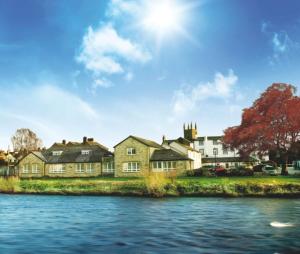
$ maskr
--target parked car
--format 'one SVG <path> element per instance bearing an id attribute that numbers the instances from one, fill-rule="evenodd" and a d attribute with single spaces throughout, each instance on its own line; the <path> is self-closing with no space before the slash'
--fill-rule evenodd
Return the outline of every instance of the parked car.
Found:
<path id="1" fill-rule="evenodd" d="M 269 165 L 265 165 L 262 169 L 263 172 L 269 175 L 279 175 L 279 171 L 277 167 Z"/>
<path id="2" fill-rule="evenodd" d="M 223 167 L 221 166 L 217 166 L 215 169 L 215 174 L 218 176 L 225 176 L 227 174 L 227 170 Z"/>

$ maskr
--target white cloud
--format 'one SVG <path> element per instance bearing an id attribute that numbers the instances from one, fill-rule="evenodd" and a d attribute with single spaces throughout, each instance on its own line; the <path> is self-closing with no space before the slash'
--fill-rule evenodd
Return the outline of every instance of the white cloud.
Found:
<path id="1" fill-rule="evenodd" d="M 91 27 L 88 28 L 88 30 L 83 39 L 81 51 L 77 59 L 78 62 L 84 64 L 85 68 L 93 72 L 94 74 L 99 75 L 100 73 L 111 74 L 120 73 L 124 72 L 123 62 L 135 62 L 144 63 L 150 60 L 151 56 L 149 52 L 142 48 L 142 46 L 128 39 L 121 37 L 113 27 L 110 23 L 95 30 Z"/>
<path id="2" fill-rule="evenodd" d="M 92 85 L 92 93 L 94 94 L 98 88 L 108 88 L 113 86 L 113 83 L 111 81 L 104 78 L 97 78 L 99 79 L 95 79 Z"/>
<path id="3" fill-rule="evenodd" d="M 173 99 L 173 110 L 175 114 L 181 114 L 193 109 L 199 101 L 202 101 L 209 98 L 229 98 L 232 94 L 233 88 L 237 81 L 238 81 L 238 77 L 234 74 L 233 70 L 229 70 L 228 76 L 225 76 L 221 73 L 216 73 L 213 82 L 201 83 L 193 87 L 189 87 L 185 89 L 182 89 L 175 91 Z"/>
<path id="4" fill-rule="evenodd" d="M 272 24 L 269 22 L 265 22 L 264 20 L 261 25 L 261 32 L 268 38 L 270 45 L 272 48 L 272 55 L 270 55 L 268 59 L 270 65 L 273 65 L 278 63 L 286 58 L 290 56 L 289 53 L 296 49 L 299 49 L 299 43 L 295 41 L 292 40 L 287 32 L 283 30 L 284 31 L 272 31 Z"/>
<path id="5" fill-rule="evenodd" d="M 128 72 L 128 74 L 127 72 L 124 78 L 125 80 L 129 82 L 132 81 L 132 80 L 134 76 L 132 72 Z"/>
<path id="6" fill-rule="evenodd" d="M 138 13 L 140 10 L 140 4 L 136 1 L 113 0 L 111 0 L 107 13 L 108 16 L 112 16 L 115 17 L 125 13 L 133 15 Z"/>
<path id="7" fill-rule="evenodd" d="M 49 145 L 64 138 L 75 137 L 81 138 L 84 135 L 95 132 L 96 127 L 102 124 L 102 118 L 94 108 L 88 103 L 78 96 L 59 87 L 51 84 L 45 84 L 32 87 L 24 86 L 25 87 L 10 88 L 8 93 L 4 92 L 0 105 L 0 118 L 5 124 L 0 126 L 0 144 L 9 144 L 9 138 L 17 128 L 29 128 L 36 132 L 43 140 L 45 145 Z"/>

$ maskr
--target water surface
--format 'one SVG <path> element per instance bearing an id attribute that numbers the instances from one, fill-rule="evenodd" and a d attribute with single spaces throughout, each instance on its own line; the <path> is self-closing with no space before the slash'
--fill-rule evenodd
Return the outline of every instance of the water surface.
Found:
<path id="1" fill-rule="evenodd" d="M 300 253 L 300 199 L 294 199 L 216 198 L 180 198 L 158 199 L 123 197 L 63 196 L 5 195 L 0 195 L 0 253 L 125 253 L 289 253 Z M 269 224 L 276 221 L 275 225 L 291 225 L 287 227 L 274 227 Z"/>

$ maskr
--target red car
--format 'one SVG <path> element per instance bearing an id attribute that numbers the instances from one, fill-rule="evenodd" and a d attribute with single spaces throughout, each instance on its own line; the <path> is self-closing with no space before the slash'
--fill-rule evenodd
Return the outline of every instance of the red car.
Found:
<path id="1" fill-rule="evenodd" d="M 217 175 L 219 176 L 226 175 L 227 172 L 225 168 L 221 166 L 217 166 L 215 169 L 216 176 Z"/>

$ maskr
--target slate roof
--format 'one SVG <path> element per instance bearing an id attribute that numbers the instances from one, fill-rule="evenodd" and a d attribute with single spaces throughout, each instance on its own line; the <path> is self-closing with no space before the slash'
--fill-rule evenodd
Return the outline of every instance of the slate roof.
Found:
<path id="1" fill-rule="evenodd" d="M 185 160 L 193 160 L 186 156 L 179 153 L 173 150 L 169 149 L 158 149 L 160 150 L 155 150 L 152 155 L 150 159 L 150 161 L 168 161 Z"/>
<path id="2" fill-rule="evenodd" d="M 101 162 L 103 157 L 112 157 L 113 153 L 102 147 L 105 147 L 95 142 L 92 142 L 84 144 L 80 143 L 70 143 L 70 142 L 64 146 L 58 146 L 55 144 L 50 148 L 43 153 L 43 154 L 47 161 L 47 163 L 53 164 L 60 163 L 86 163 Z M 53 155 L 53 151 L 62 151 L 62 155 Z M 87 150 L 90 152 L 87 154 L 82 154 L 82 150 Z"/>
<path id="3" fill-rule="evenodd" d="M 119 145 L 129 138 L 132 138 L 145 145 L 151 147 L 158 148 L 162 148 L 162 146 L 155 142 L 151 140 L 146 139 L 135 136 L 129 135 L 131 136 L 129 136 L 125 139 L 120 142 L 116 145 L 114 147 L 118 146 Z"/>
<path id="4" fill-rule="evenodd" d="M 84 143 L 74 142 L 69 142 L 65 144 L 61 143 L 54 143 L 49 149 L 42 151 L 38 151 L 30 152 L 39 158 L 47 163 L 51 164 L 68 163 L 88 163 L 101 162 L 103 157 L 111 157 L 114 155 L 106 147 L 96 142 L 92 141 L 88 141 Z M 53 155 L 53 151 L 62 151 L 61 155 Z M 87 150 L 90 152 L 87 154 L 82 154 L 82 150 Z M 20 161 L 25 157 L 25 155 Z"/>

